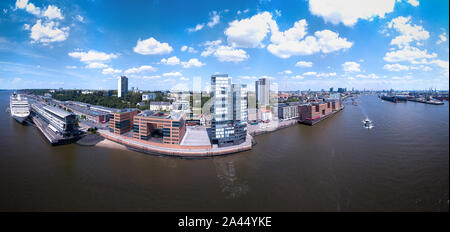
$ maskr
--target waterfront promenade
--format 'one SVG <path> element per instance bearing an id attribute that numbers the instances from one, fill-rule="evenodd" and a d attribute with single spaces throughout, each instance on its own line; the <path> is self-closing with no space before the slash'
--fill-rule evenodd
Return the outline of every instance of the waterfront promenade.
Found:
<path id="1" fill-rule="evenodd" d="M 247 135 L 246 140 L 244 143 L 238 145 L 223 147 L 217 147 L 209 145 L 188 145 L 168 144 L 152 142 L 114 134 L 106 130 L 99 130 L 100 135 L 110 140 L 126 146 L 131 149 L 146 153 L 153 154 L 167 155 L 169 156 L 188 157 L 192 158 L 199 157 L 207 157 L 231 154 L 234 153 L 250 150 L 252 149 L 252 139 L 253 139 L 251 135 Z"/>

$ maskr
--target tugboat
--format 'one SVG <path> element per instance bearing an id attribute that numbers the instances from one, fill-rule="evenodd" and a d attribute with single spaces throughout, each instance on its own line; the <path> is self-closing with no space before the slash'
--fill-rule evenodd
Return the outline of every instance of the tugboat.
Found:
<path id="1" fill-rule="evenodd" d="M 361 122 L 363 122 L 363 127 L 368 129 L 372 129 L 374 126 L 373 127 L 373 122 L 367 118 Z"/>

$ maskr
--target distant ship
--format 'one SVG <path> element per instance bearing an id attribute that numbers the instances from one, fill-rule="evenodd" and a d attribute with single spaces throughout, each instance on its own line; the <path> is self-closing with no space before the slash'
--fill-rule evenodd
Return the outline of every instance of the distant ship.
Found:
<path id="1" fill-rule="evenodd" d="M 13 118 L 20 123 L 22 123 L 27 119 L 30 114 L 30 108 L 29 103 L 27 98 L 21 95 L 14 92 L 10 97 L 10 113 Z"/>
<path id="2" fill-rule="evenodd" d="M 361 122 L 363 122 L 363 127 L 368 129 L 372 129 L 374 126 L 373 127 L 373 122 L 367 118 Z"/>

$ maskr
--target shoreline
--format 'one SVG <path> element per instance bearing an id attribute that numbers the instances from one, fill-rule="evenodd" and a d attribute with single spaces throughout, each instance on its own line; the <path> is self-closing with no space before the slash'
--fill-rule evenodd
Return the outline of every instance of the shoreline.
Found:
<path id="1" fill-rule="evenodd" d="M 162 147 L 147 146 L 146 144 L 140 144 L 139 141 L 129 141 L 125 138 L 119 138 L 122 136 L 112 136 L 107 132 L 100 132 L 100 134 L 104 139 L 96 144 L 95 146 L 115 149 L 135 151 L 141 153 L 160 156 L 169 156 L 177 158 L 210 158 L 216 156 L 221 156 L 235 154 L 244 151 L 251 150 L 253 145 L 257 145 L 254 137 L 278 131 L 282 129 L 291 127 L 297 124 L 303 124 L 299 119 L 291 119 L 283 125 L 279 125 L 268 130 L 254 131 L 248 133 L 247 135 L 250 136 L 250 147 L 243 149 L 239 147 L 241 145 L 228 147 L 215 150 L 214 148 L 204 149 L 193 149 L 185 148 L 185 152 L 180 150 L 176 151 Z M 326 120 L 328 118 L 343 110 L 343 107 L 341 109 L 330 114 L 318 121 Z M 315 124 L 308 124 L 311 126 Z"/>
<path id="2" fill-rule="evenodd" d="M 104 139 L 93 146 L 98 147 L 99 147 L 115 149 L 124 150 L 129 150 L 126 146 L 121 144 L 105 138 Z"/>

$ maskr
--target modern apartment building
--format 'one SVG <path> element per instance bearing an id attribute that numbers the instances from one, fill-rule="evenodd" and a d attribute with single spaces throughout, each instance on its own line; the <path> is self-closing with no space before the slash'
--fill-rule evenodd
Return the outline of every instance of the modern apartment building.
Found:
<path id="1" fill-rule="evenodd" d="M 248 116 L 247 107 L 247 93 L 245 85 L 231 84 L 231 78 L 227 74 L 211 75 L 211 95 L 212 99 L 211 112 L 212 118 L 211 122 L 212 138 L 212 143 L 219 146 L 223 146 L 239 144 L 245 141 L 247 131 L 247 120 Z"/>
<path id="2" fill-rule="evenodd" d="M 257 107 L 260 109 L 264 108 L 270 104 L 269 100 L 270 98 L 270 81 L 268 77 L 267 77 L 259 79 L 255 83 L 255 88 L 257 104 Z"/>
<path id="3" fill-rule="evenodd" d="M 184 119 L 181 114 L 167 114 L 160 112 L 156 112 L 147 110 L 140 113 L 134 117 L 133 132 L 133 138 L 141 140 L 148 140 L 157 132 L 162 132 L 162 142 L 168 144 L 180 144 L 185 134 L 186 130 L 185 126 Z"/>
<path id="4" fill-rule="evenodd" d="M 128 92 L 128 78 L 125 76 L 120 76 L 118 80 L 118 98 L 126 96 Z"/>
<path id="5" fill-rule="evenodd" d="M 278 118 L 285 120 L 287 120 L 297 118 L 299 117 L 299 104 L 298 102 L 295 102 L 291 103 L 286 103 L 278 104 Z"/>
<path id="6" fill-rule="evenodd" d="M 74 131 L 75 125 L 76 115 L 55 107 L 38 103 L 32 103 L 31 107 L 34 113 L 38 115 L 44 122 L 48 123 L 48 126 L 53 132 L 58 133 L 64 136 L 69 135 Z"/>
<path id="7" fill-rule="evenodd" d="M 109 116 L 109 128 L 110 132 L 115 134 L 119 134 L 119 135 L 127 132 L 131 130 L 134 120 L 134 116 L 138 114 L 138 111 L 134 109 L 121 109 L 116 112 L 112 112 Z"/>

